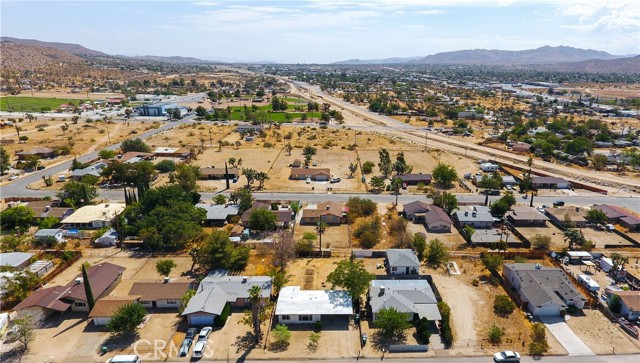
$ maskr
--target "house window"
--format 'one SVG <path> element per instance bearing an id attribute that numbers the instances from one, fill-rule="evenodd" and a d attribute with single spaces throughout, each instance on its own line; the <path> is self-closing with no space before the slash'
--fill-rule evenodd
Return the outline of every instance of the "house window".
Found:
<path id="1" fill-rule="evenodd" d="M 75 301 L 74 306 L 79 307 L 85 307 L 86 305 L 86 303 L 82 302 L 76 302 Z"/>
<path id="2" fill-rule="evenodd" d="M 393 266 L 395 267 L 392 267 L 392 271 L 395 272 L 397 271 L 397 267 Z"/>
<path id="3" fill-rule="evenodd" d="M 283 320 L 290 320 L 290 316 L 288 315 L 282 315 L 281 318 Z"/>
<path id="4" fill-rule="evenodd" d="M 299 321 L 311 321 L 312 319 L 312 315 L 299 315 Z"/>
<path id="5" fill-rule="evenodd" d="M 175 300 L 168 300 L 165 302 L 169 305 L 173 305 L 177 304 L 177 301 Z"/>

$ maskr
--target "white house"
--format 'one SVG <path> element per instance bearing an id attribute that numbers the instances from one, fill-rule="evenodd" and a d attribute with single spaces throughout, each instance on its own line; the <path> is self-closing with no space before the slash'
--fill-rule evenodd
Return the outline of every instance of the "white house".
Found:
<path id="1" fill-rule="evenodd" d="M 426 318 L 431 321 L 438 321 L 442 319 L 437 305 L 437 300 L 428 280 L 412 280 L 371 280 L 368 296 L 369 305 L 373 314 L 373 320 L 377 320 L 377 313 L 384 308 L 393 308 L 400 312 L 405 313 L 408 321 L 412 321 L 417 318 Z"/>
<path id="2" fill-rule="evenodd" d="M 63 233 L 65 232 L 61 229 L 40 229 L 35 233 L 34 237 L 36 241 L 41 242 L 46 242 L 49 237 L 51 237 L 55 239 L 56 243 L 59 243 L 64 242 L 64 238 Z"/>
<path id="3" fill-rule="evenodd" d="M 495 164 L 491 163 L 483 163 L 481 164 L 480 165 L 480 169 L 484 172 L 494 172 L 499 170 L 499 166 Z"/>
<path id="4" fill-rule="evenodd" d="M 353 314 L 353 310 L 352 299 L 347 291 L 337 290 L 303 290 L 298 286 L 286 286 L 281 289 L 277 302 L 275 314 L 279 323 L 314 323 L 322 320 L 323 317 L 329 316 L 348 317 Z"/>
<path id="5" fill-rule="evenodd" d="M 98 245 L 106 247 L 107 246 L 115 246 L 118 240 L 119 233 L 118 235 L 118 233 L 115 229 L 111 228 L 108 230 L 102 235 L 93 242 L 97 245 Z"/>
<path id="6" fill-rule="evenodd" d="M 77 210 L 71 215 L 66 218 L 63 222 L 64 227 L 69 228 L 96 229 L 111 225 L 116 216 L 123 212 L 126 206 L 124 203 L 101 203 L 101 204 L 85 206 Z"/>
<path id="7" fill-rule="evenodd" d="M 140 296 L 126 296 L 120 297 L 106 296 L 96 301 L 94 306 L 89 315 L 89 316 L 93 321 L 94 325 L 99 326 L 103 326 L 108 324 L 115 313 L 118 309 L 128 304 L 139 301 Z"/>
<path id="8" fill-rule="evenodd" d="M 640 319 L 640 291 L 615 291 L 609 295 L 616 295 L 620 298 L 621 302 L 621 314 L 630 320 Z"/>
<path id="9" fill-rule="evenodd" d="M 410 249 L 388 249 L 386 252 L 386 263 L 388 270 L 388 274 L 418 274 L 420 266 L 420 262 L 414 251 Z"/>

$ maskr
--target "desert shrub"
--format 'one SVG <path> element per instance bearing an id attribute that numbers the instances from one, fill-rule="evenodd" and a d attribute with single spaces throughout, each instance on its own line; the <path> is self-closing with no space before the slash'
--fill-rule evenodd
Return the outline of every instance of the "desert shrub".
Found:
<path id="1" fill-rule="evenodd" d="M 500 344 L 505 333 L 505 329 L 501 327 L 494 324 L 489 328 L 488 335 L 488 340 L 493 344 Z"/>
<path id="2" fill-rule="evenodd" d="M 505 295 L 497 295 L 494 299 L 494 309 L 497 314 L 502 315 L 508 315 L 512 313 L 515 309 L 515 305 L 509 297 Z"/>

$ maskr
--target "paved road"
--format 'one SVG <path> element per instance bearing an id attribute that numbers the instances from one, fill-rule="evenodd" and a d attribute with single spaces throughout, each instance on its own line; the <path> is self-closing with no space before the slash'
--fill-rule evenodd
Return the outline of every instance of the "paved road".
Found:
<path id="1" fill-rule="evenodd" d="M 570 356 L 590 356 L 594 354 L 571 329 L 562 317 L 548 316 L 541 316 L 540 319 L 559 342 L 563 346 Z"/>

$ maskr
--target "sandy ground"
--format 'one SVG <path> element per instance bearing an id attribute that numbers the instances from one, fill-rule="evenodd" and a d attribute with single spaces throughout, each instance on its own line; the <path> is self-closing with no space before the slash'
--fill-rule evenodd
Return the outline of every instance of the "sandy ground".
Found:
<path id="1" fill-rule="evenodd" d="M 611 322 L 598 310 L 588 310 L 584 309 L 582 315 L 572 317 L 566 322 L 576 335 L 596 354 L 612 354 L 615 346 L 615 354 L 635 354 L 640 353 L 640 341 L 631 337 L 621 329 L 619 325 Z"/>
<path id="2" fill-rule="evenodd" d="M 303 289 L 329 289 L 331 285 L 326 283 L 326 277 L 336 268 L 335 264 L 344 258 L 325 258 L 321 259 L 317 258 L 298 259 L 291 262 L 288 267 L 287 270 L 290 275 L 289 282 L 285 285 L 290 286 L 299 286 Z"/>
<path id="3" fill-rule="evenodd" d="M 329 226 L 322 235 L 322 249 L 330 249 L 343 252 L 348 252 L 350 247 L 349 245 L 348 228 L 346 224 L 345 225 L 335 226 Z M 294 239 L 300 240 L 305 232 L 312 232 L 317 234 L 316 226 L 304 225 L 296 225 Z M 315 247 L 319 249 L 319 237 L 315 242 Z"/>
<path id="4" fill-rule="evenodd" d="M 601 231 L 593 228 L 582 228 L 581 230 L 587 240 L 592 240 L 595 244 L 595 249 L 597 250 L 604 251 L 605 244 L 613 245 L 634 247 L 634 245 L 620 236 L 614 233 L 605 231 Z"/>
<path id="5" fill-rule="evenodd" d="M 111 98 L 123 98 L 125 95 L 118 93 L 96 93 L 90 92 L 72 93 L 70 89 L 69 90 L 63 89 L 54 89 L 56 90 L 36 91 L 24 91 L 19 95 L 13 97 L 55 98 L 76 99 L 86 99 L 97 100 Z M 4 97 L 6 94 L 4 93 L 0 93 L 0 97 Z"/>
<path id="6" fill-rule="evenodd" d="M 551 237 L 551 244 L 550 249 L 555 250 L 561 250 L 566 247 L 567 247 L 567 243 L 564 241 L 563 232 L 548 221 L 546 227 L 517 227 L 517 230 L 528 239 L 537 234 L 545 235 Z"/>

